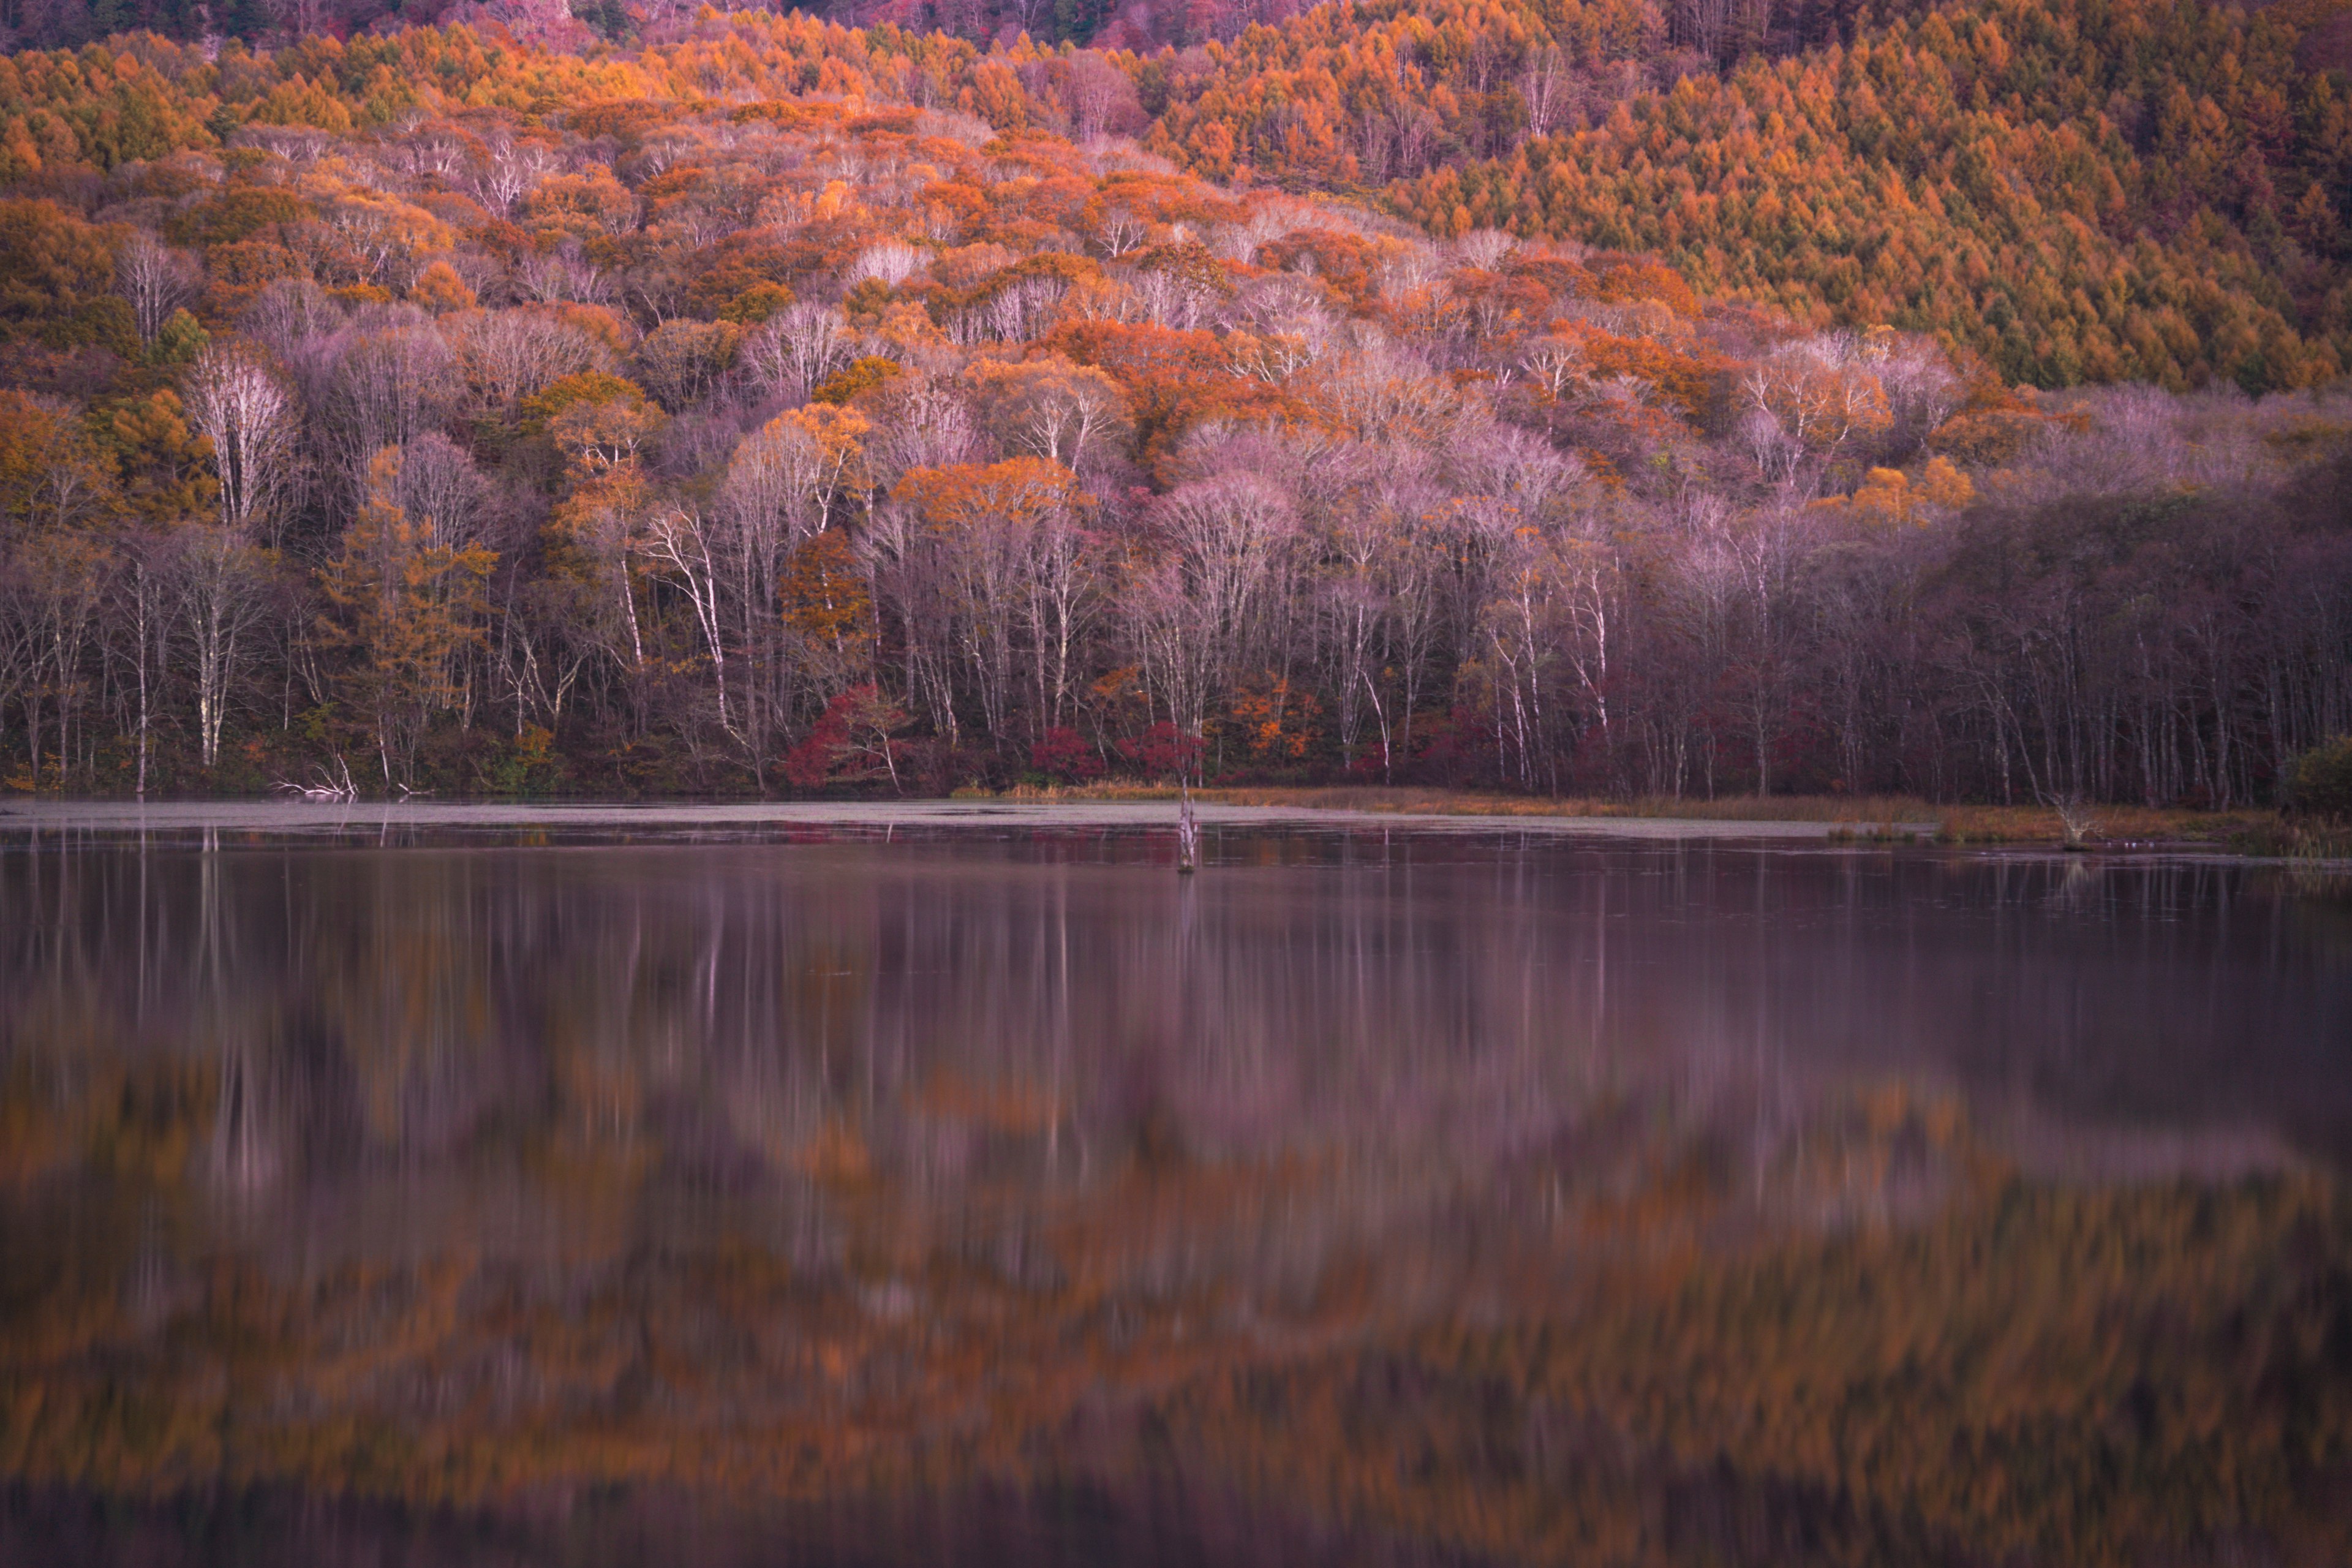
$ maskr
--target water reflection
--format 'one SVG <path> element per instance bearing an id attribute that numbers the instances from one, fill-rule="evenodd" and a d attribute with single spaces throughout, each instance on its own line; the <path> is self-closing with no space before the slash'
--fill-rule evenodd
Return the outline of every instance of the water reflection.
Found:
<path id="1" fill-rule="evenodd" d="M 1027 1507 L 954 1500 L 1086 1494 L 1115 1542 L 1166 1538 L 1168 1477 L 1182 1478 L 1200 1541 L 1289 1541 L 1288 1559 L 1399 1550 L 1633 1561 L 1808 1561 L 1850 1555 L 2231 1550 L 2336 1538 L 2352 1366 L 2346 1218 L 2332 1170 L 2352 1140 L 2352 918 L 2329 889 L 2231 864 L 1227 830 L 1208 875 L 1175 879 L 1157 839 L 1117 833 L 690 835 L 406 835 L 404 843 L 57 837 L 0 847 L 0 1529 L 53 1542 L 86 1495 L 356 1500 L 344 1533 L 424 1541 L 419 1506 L 572 1520 L 582 1487 L 629 1486 L 627 1518 L 726 1518 L 743 1540 L 860 1538 L 879 1559 L 938 1556 L 885 1519 L 997 1538 L 1007 1560 L 1054 1556 Z M 588 1561 L 530 1524 L 515 1558 Z M 504 1561 L 461 1529 L 447 1561 Z"/>

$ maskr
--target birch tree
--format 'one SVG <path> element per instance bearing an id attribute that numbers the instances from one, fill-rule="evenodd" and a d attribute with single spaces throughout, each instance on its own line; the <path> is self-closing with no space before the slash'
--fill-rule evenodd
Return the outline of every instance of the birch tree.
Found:
<path id="1" fill-rule="evenodd" d="M 290 395 L 249 351 L 232 345 L 205 349 L 192 366 L 184 386 L 183 400 L 190 422 L 210 443 L 217 477 L 222 525 L 241 538 L 274 547 L 278 543 L 279 500 L 289 489 L 297 455 L 299 422 Z"/>

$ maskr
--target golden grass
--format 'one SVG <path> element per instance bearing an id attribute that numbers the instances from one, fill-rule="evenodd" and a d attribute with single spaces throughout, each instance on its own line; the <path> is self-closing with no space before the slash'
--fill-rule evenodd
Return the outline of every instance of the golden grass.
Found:
<path id="1" fill-rule="evenodd" d="M 2057 812 L 2036 805 L 1939 805 L 1914 796 L 1745 795 L 1718 797 L 1549 798 L 1387 785 L 1219 787 L 1196 792 L 1197 800 L 1226 805 L 1405 815 L 1650 818 L 1744 822 L 1815 822 L 1853 825 L 1857 837 L 1931 823 L 1938 841 L 1963 844 L 2059 844 L 2067 837 Z M 2277 813 L 2255 809 L 2222 812 L 2113 805 L 2095 809 L 2092 845 L 2258 843 L 2277 829 Z M 1178 792 L 1171 785 L 1108 781 L 1081 786 L 1013 789 L 995 798 L 1038 802 L 1172 800 Z"/>
<path id="2" fill-rule="evenodd" d="M 2264 809 L 2218 812 L 2130 805 L 2096 806 L 2086 839 L 2091 846 L 2153 844 L 2223 844 L 2276 823 L 2277 813 Z M 1952 843 L 2063 843 L 2066 836 L 2057 812 L 2038 806 L 1955 805 L 1934 808 L 1931 814 L 1939 824 L 1938 838 Z"/>

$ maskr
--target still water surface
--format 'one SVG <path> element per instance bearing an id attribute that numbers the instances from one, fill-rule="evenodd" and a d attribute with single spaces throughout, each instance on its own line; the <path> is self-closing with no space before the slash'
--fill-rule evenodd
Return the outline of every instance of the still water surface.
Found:
<path id="1" fill-rule="evenodd" d="M 764 826 L 735 820 L 530 828 L 422 817 L 358 833 L 0 826 L 0 1563 L 2333 1563 L 2352 1547 L 2352 914 L 2340 882 L 2234 862 L 1228 823 L 1198 878 L 1171 875 L 1170 835 L 1129 822 Z"/>

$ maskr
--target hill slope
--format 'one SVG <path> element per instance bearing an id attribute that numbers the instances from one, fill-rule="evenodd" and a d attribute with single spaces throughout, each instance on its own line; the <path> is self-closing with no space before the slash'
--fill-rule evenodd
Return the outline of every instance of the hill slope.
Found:
<path id="1" fill-rule="evenodd" d="M 2275 796 L 2287 763 L 2352 718 L 2352 570 L 2340 395 L 2240 390 L 2327 370 L 2336 350 L 2218 279 L 2233 250 L 2134 246 L 2167 294 L 2116 281 L 2098 329 L 2208 391 L 2037 396 L 1959 343 L 1884 325 L 1867 290 L 1845 297 L 1858 331 L 1790 280 L 1761 305 L 1716 295 L 1708 266 L 1777 277 L 1759 247 L 1725 245 L 1681 272 L 1639 253 L 1476 228 L 1439 238 L 1356 204 L 1188 174 L 1111 131 L 1173 125 L 1221 55 L 1108 57 L 751 15 L 702 16 L 669 43 L 583 54 L 517 46 L 464 27 L 217 51 L 145 37 L 0 61 L 0 777 L 19 787 L 258 787 L 278 778 L 478 790 L 901 789 L 1174 772 L 1658 794 L 1801 789 L 2237 802 Z M 1580 145 L 1796 70 L 1754 65 L 1513 152 Z M 1923 189 L 1915 253 L 1969 274 L 1953 215 L 1992 211 Z M 1807 147 L 1749 217 L 1833 163 L 1776 110 L 1734 131 Z M 1277 149 L 1300 185 L 1357 179 L 1297 125 Z M 1421 144 L 1400 132 L 1380 195 L 1476 178 L 1394 162 Z M 1429 62 L 1474 59 L 1492 16 L 1413 45 Z M 2063 299 L 2002 262 L 2012 299 Z M 2033 324 L 2017 305 L 1990 350 Z"/>
<path id="2" fill-rule="evenodd" d="M 1776 60 L 1753 54 L 1724 75 L 1669 52 L 1652 9 L 1622 0 L 1535 5 L 1508 0 L 1451 0 L 1434 6 L 1340 3 L 1210 48 L 1196 68 L 1169 58 L 1133 66 L 1159 113 L 1146 143 L 1199 172 L 1377 194 L 1438 235 L 1482 227 L 1660 253 L 1704 293 L 1755 299 L 1808 321 L 1931 331 L 1985 354 L 2010 378 L 2050 386 L 2127 378 L 2189 385 L 2220 374 L 2254 390 L 2327 380 L 2352 360 L 2352 306 L 2341 203 L 2352 179 L 2352 112 L 2340 79 L 2297 63 L 2295 29 L 2275 15 L 2159 0 L 1976 0 L 1859 27 L 1854 39 Z M 1689 66 L 1663 89 L 1638 85 Z"/>

